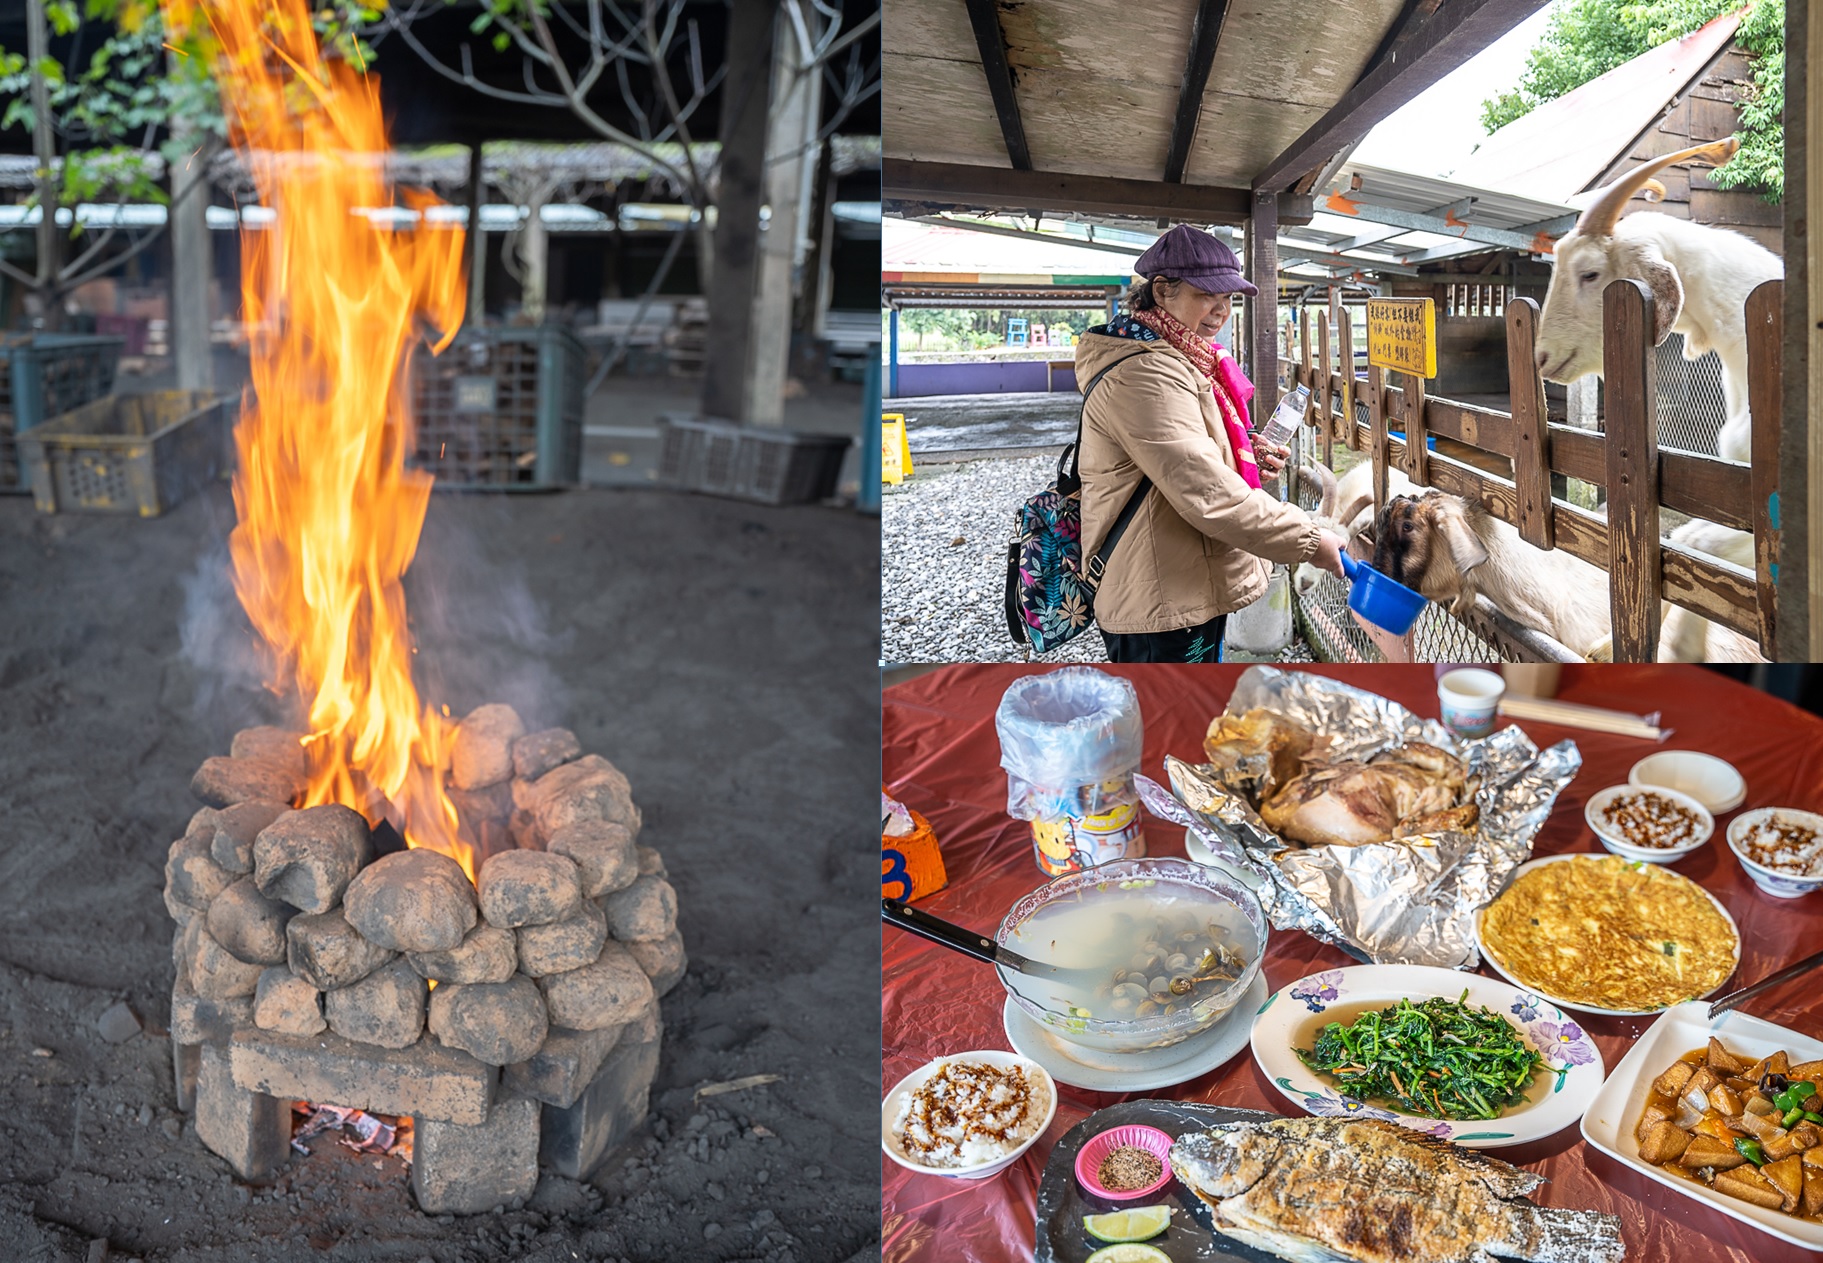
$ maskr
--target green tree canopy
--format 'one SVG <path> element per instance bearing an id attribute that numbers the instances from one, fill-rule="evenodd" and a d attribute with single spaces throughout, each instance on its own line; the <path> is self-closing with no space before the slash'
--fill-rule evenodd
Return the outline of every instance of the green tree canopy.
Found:
<path id="1" fill-rule="evenodd" d="M 1533 48 L 1517 88 L 1482 102 L 1482 125 L 1490 134 L 1547 101 L 1553 100 L 1659 45 L 1691 33 L 1715 17 L 1741 7 L 1741 0 L 1563 0 L 1553 13 L 1542 41 Z M 1740 153 L 1712 177 L 1719 187 L 1755 189 L 1775 201 L 1783 194 L 1783 141 L 1785 0 L 1748 0 L 1751 4 L 1735 39 L 1754 59 L 1753 83 L 1740 109 Z"/>

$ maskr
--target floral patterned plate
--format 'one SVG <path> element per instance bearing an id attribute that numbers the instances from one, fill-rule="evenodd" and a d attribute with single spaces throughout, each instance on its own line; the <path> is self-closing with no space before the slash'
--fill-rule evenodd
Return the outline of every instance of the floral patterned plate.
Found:
<path id="1" fill-rule="evenodd" d="M 1468 973 L 1426 966 L 1364 965 L 1331 970 L 1301 978 L 1270 996 L 1254 1020 L 1250 1042 L 1257 1065 L 1288 1100 L 1308 1113 L 1327 1116 L 1350 1115 L 1384 1119 L 1472 1148 L 1498 1148 L 1534 1141 L 1576 1124 L 1603 1084 L 1604 1066 L 1599 1050 L 1578 1023 L 1551 1002 L 1500 981 Z M 1383 1102 L 1367 1102 L 1342 1095 L 1327 1076 L 1307 1068 L 1294 1051 L 1298 1047 L 1309 1049 L 1324 1026 L 1333 1021 L 1350 1022 L 1364 1012 L 1390 1007 L 1405 997 L 1415 1002 L 1431 997 L 1460 998 L 1466 989 L 1466 1003 L 1499 1012 L 1544 1059 L 1525 1102 L 1490 1120 L 1441 1120 L 1396 1111 Z"/>

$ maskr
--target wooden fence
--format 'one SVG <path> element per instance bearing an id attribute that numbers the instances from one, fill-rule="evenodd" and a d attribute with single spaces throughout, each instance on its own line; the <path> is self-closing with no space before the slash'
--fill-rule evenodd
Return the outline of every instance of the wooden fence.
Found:
<path id="1" fill-rule="evenodd" d="M 1609 572 L 1615 661 L 1652 662 L 1660 639 L 1661 601 L 1668 601 L 1754 640 L 1771 659 L 1777 613 L 1776 527 L 1783 283 L 1771 280 L 1754 290 L 1747 304 L 1752 453 L 1749 466 L 1659 447 L 1653 365 L 1654 298 L 1642 282 L 1619 279 L 1604 290 L 1605 434 L 1549 422 L 1534 348 L 1540 309 L 1533 299 L 1514 299 L 1506 307 L 1511 413 L 1426 397 L 1424 380 L 1371 367 L 1362 383 L 1352 371 L 1352 331 L 1346 318 L 1333 323 L 1331 311 L 1302 310 L 1291 378 L 1313 392 L 1307 423 L 1317 429 L 1323 462 L 1331 467 L 1335 442 L 1370 453 L 1376 507 L 1387 502 L 1387 469 L 1398 466 L 1416 483 L 1478 501 L 1535 547 L 1562 549 Z M 1660 539 L 1659 506 L 1754 534 L 1754 575 Z M 1553 474 L 1601 485 L 1607 490 L 1607 518 L 1551 497 Z M 1452 440 L 1476 452 L 1428 451 L 1429 436 Z M 1368 407 L 1365 425 L 1356 420 L 1356 393 Z"/>

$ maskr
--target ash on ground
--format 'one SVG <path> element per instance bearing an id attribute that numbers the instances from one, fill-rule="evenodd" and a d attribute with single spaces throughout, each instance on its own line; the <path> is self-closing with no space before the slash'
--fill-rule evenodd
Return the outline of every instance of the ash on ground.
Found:
<path id="1" fill-rule="evenodd" d="M 485 617 L 503 575 L 523 584 L 549 617 L 548 677 L 564 686 L 526 721 L 572 728 L 587 748 L 616 750 L 677 888 L 691 967 L 664 1002 L 666 1029 L 650 1124 L 585 1182 L 545 1172 L 531 1201 L 472 1216 L 426 1216 L 414 1204 L 403 1159 L 352 1151 L 323 1134 L 267 1184 L 242 1183 L 195 1139 L 174 1098 L 170 1049 L 171 929 L 161 897 L 166 850 L 190 817 L 189 775 L 241 726 L 286 720 L 260 692 L 206 677 L 179 652 L 183 582 L 234 524 L 225 485 L 156 520 L 37 515 L 28 498 L 0 498 L 0 797 L 8 844 L 0 855 L 0 1258 L 54 1261 L 450 1263 L 701 1260 L 835 1262 L 879 1257 L 878 1172 L 873 1126 L 877 980 L 865 845 L 877 774 L 878 673 L 872 664 L 878 557 L 872 520 L 828 508 L 771 509 L 643 490 L 514 497 L 436 496 L 421 547 L 422 571 L 446 576 L 447 630 L 434 618 L 419 628 L 421 659 L 472 664 L 524 645 L 459 639 L 465 608 Z M 487 671 L 473 670 L 473 689 L 431 690 L 458 713 L 491 698 Z M 407 579 L 414 610 L 431 600 Z"/>

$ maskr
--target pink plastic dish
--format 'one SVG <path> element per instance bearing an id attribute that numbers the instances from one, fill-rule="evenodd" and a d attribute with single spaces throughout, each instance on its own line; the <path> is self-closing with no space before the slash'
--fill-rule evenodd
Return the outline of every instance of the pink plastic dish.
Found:
<path id="1" fill-rule="evenodd" d="M 1164 1188 L 1174 1178 L 1168 1154 L 1174 1138 L 1159 1129 L 1138 1125 L 1127 1125 L 1105 1131 L 1093 1137 L 1079 1150 L 1074 1169 L 1077 1180 L 1089 1192 L 1099 1197 L 1115 1201 L 1129 1201 L 1149 1196 Z M 1105 1188 L 1096 1177 L 1102 1163 L 1114 1150 L 1124 1146 L 1136 1147 L 1150 1152 L 1160 1160 L 1163 1169 L 1159 1179 L 1143 1188 L 1118 1192 Z"/>

